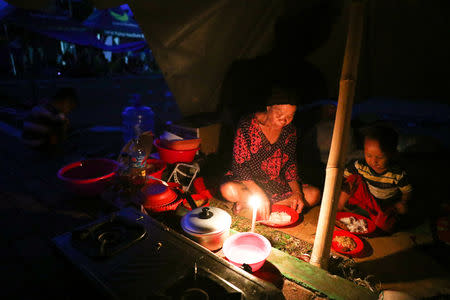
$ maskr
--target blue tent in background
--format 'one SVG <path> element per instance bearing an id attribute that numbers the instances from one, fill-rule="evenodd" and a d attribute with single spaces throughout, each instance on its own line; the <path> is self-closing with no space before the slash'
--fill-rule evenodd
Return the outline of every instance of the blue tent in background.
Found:
<path id="1" fill-rule="evenodd" d="M 13 12 L 15 9 L 15 7 L 14 6 L 7 3 L 6 1 L 0 0 L 0 20 L 1 20 L 6 16 Z"/>
<path id="2" fill-rule="evenodd" d="M 83 26 L 79 23 L 70 19 L 69 17 L 65 16 L 50 15 L 42 12 L 20 9 L 17 8 L 8 15 L 4 17 L 2 21 L 8 24 L 13 24 L 31 31 L 42 34 L 49 37 L 68 42 L 80 45 L 91 46 L 96 39 L 95 34 L 91 33 L 89 29 Z"/>
<path id="3" fill-rule="evenodd" d="M 136 51 L 146 46 L 146 42 L 143 40 L 117 45 L 106 45 L 97 39 L 96 34 L 92 29 L 75 20 L 67 16 L 53 15 L 38 11 L 21 9 L 8 4 L 4 1 L 0 0 L 0 22 L 8 24 L 12 24 L 43 35 L 59 40 L 79 45 L 94 47 L 109 51 L 116 52 Z"/>
<path id="4" fill-rule="evenodd" d="M 128 12 L 121 7 L 112 8 L 103 10 L 97 10 L 92 13 L 82 24 L 88 27 L 102 31 L 107 35 L 140 39 L 144 39 L 144 35 L 138 24 Z"/>

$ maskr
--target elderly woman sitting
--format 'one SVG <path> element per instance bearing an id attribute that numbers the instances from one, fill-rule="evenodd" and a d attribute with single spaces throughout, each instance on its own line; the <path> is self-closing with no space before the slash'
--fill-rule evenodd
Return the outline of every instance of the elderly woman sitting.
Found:
<path id="1" fill-rule="evenodd" d="M 235 136 L 231 169 L 225 176 L 225 182 L 221 186 L 222 196 L 227 200 L 236 203 L 234 208 L 237 212 L 248 203 L 250 195 L 258 195 L 262 201 L 260 208 L 260 214 L 263 219 L 269 219 L 271 204 L 275 203 L 288 205 L 300 213 L 305 207 L 309 207 L 318 203 L 320 199 L 320 190 L 310 185 L 299 183 L 296 155 L 297 135 L 295 126 L 291 123 L 294 117 L 297 107 L 297 103 L 295 95 L 286 90 L 274 89 L 266 102 L 266 111 L 254 113 L 241 119 L 238 126 Z"/>

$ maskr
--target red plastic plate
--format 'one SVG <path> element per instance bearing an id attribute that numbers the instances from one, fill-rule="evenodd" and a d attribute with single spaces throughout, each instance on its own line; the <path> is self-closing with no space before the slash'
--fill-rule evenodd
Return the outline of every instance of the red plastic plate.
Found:
<path id="1" fill-rule="evenodd" d="M 351 233 L 351 234 L 358 235 L 363 235 L 361 236 L 367 235 L 372 233 L 376 230 L 376 226 L 374 222 L 370 219 L 364 216 L 349 212 L 337 212 L 336 216 L 336 220 L 341 220 L 339 219 L 344 218 L 352 216 L 357 219 L 363 219 L 367 221 L 367 232 L 362 233 L 352 232 Z M 349 231 L 341 228 L 343 230 L 350 233 Z"/>
<path id="2" fill-rule="evenodd" d="M 346 255 L 354 257 L 361 255 L 362 252 L 364 248 L 364 245 L 361 239 L 355 235 L 349 232 L 339 229 L 335 229 L 335 230 L 333 234 L 333 239 L 337 236 L 346 236 L 351 238 L 356 244 L 356 248 L 350 251 L 343 251 L 342 249 L 337 242 L 333 241 L 332 242 L 332 249 L 337 252 Z"/>
<path id="3" fill-rule="evenodd" d="M 261 224 L 272 227 L 277 227 L 277 228 L 291 225 L 297 222 L 299 218 L 299 215 L 295 210 L 288 206 L 283 205 L 273 204 L 271 210 L 273 212 L 284 212 L 290 215 L 292 217 L 291 218 L 290 222 L 280 224 L 276 224 L 267 222 L 261 222 Z"/>

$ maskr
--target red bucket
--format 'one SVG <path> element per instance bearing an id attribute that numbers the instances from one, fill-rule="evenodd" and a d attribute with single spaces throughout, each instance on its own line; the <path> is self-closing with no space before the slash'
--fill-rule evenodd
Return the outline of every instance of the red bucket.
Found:
<path id="1" fill-rule="evenodd" d="M 193 161 L 196 153 L 199 149 L 199 147 L 189 150 L 174 150 L 165 148 L 161 146 L 159 138 L 154 141 L 154 144 L 157 149 L 161 159 L 166 162 L 170 164 L 182 162 L 187 163 L 189 163 Z"/>
<path id="2" fill-rule="evenodd" d="M 66 183 L 70 190 L 80 195 L 87 196 L 94 196 L 102 193 L 108 184 L 117 173 L 119 165 L 116 161 L 108 159 L 100 158 L 98 159 L 88 159 L 71 163 L 63 167 L 58 171 L 57 176 Z"/>

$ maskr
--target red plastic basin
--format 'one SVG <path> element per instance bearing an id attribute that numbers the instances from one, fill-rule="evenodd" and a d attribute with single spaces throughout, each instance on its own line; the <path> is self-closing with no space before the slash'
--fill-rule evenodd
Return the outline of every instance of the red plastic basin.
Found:
<path id="1" fill-rule="evenodd" d="M 98 159 L 88 159 L 71 163 L 63 167 L 58 171 L 57 176 L 66 183 L 70 190 L 80 195 L 87 196 L 94 196 L 103 192 L 107 185 L 116 174 L 120 164 L 113 160 L 100 158 Z"/>
<path id="2" fill-rule="evenodd" d="M 271 243 L 263 236 L 257 233 L 246 232 L 242 233 L 238 233 L 231 236 L 223 243 L 223 253 L 228 260 L 240 268 L 244 263 L 249 265 L 252 269 L 252 273 L 261 268 L 269 255 L 271 251 Z"/>
<path id="3" fill-rule="evenodd" d="M 155 148 L 156 147 L 161 159 L 166 162 L 170 164 L 182 162 L 189 163 L 193 161 L 196 153 L 199 149 L 199 147 L 189 150 L 174 150 L 165 148 L 161 146 L 159 138 L 154 141 Z"/>
<path id="4" fill-rule="evenodd" d="M 157 159 L 155 159 L 149 158 L 151 159 L 147 159 L 147 174 L 145 174 L 160 179 L 162 179 L 162 175 L 167 165 L 165 161 Z M 155 183 L 159 183 L 159 182 L 153 179 L 148 178 L 147 180 L 147 184 Z"/>

